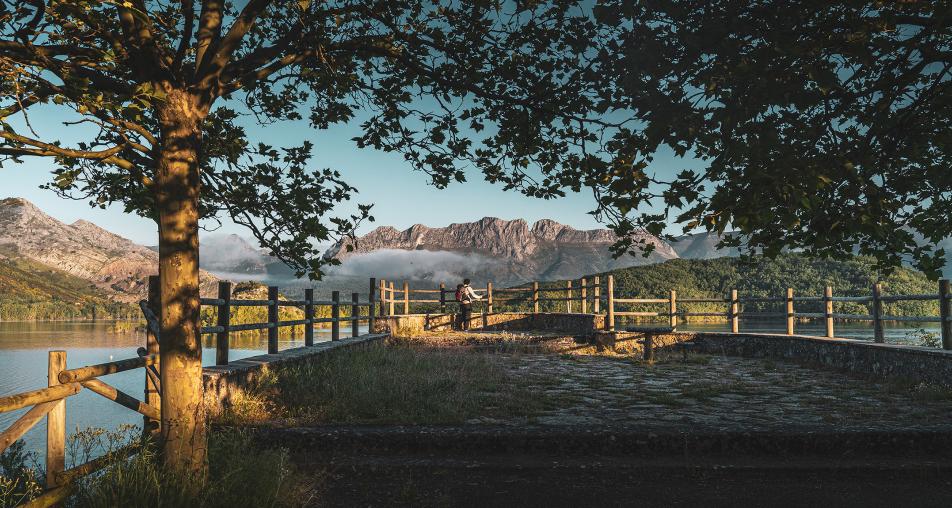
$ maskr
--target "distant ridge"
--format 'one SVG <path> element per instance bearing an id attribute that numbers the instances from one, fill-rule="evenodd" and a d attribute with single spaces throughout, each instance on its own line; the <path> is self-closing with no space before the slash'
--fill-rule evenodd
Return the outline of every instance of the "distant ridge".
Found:
<path id="1" fill-rule="evenodd" d="M 481 280 L 510 283 L 532 280 L 551 280 L 564 279 L 621 268 L 649 264 L 682 257 L 681 250 L 693 256 L 715 257 L 721 255 L 715 247 L 716 237 L 692 235 L 669 243 L 647 233 L 637 235 L 636 240 L 655 246 L 649 257 L 627 255 L 614 260 L 609 249 L 616 240 L 615 234 L 607 229 L 579 230 L 549 219 L 542 219 L 531 225 L 522 219 L 506 220 L 493 217 L 486 217 L 476 222 L 451 224 L 445 227 L 429 227 L 417 224 L 402 231 L 388 226 L 379 227 L 356 240 L 346 239 L 329 248 L 324 257 L 341 260 L 347 272 L 353 274 L 358 270 L 346 268 L 357 264 L 367 273 L 376 268 L 376 273 L 385 273 L 390 267 L 386 266 L 384 256 L 397 256 L 397 251 L 416 252 L 420 262 L 439 262 L 436 253 L 454 254 L 442 260 L 453 265 L 448 269 L 433 268 L 432 274 L 417 268 L 413 276 L 437 279 L 440 271 Z M 404 263 L 413 263 L 406 255 L 401 255 Z"/>
<path id="2" fill-rule="evenodd" d="M 88 221 L 80 220 L 68 225 L 48 215 L 26 199 L 14 197 L 0 200 L 0 257 L 13 260 L 23 259 L 42 264 L 89 282 L 107 294 L 120 301 L 132 301 L 140 299 L 145 293 L 145 278 L 158 272 L 158 254 L 153 250 L 103 229 Z M 202 272 L 203 293 L 212 294 L 217 279 L 208 272 Z"/>

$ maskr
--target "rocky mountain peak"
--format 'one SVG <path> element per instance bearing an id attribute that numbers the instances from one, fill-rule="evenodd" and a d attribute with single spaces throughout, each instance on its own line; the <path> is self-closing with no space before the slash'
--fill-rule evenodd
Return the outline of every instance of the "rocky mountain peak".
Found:
<path id="1" fill-rule="evenodd" d="M 133 300 L 140 298 L 145 289 L 146 276 L 157 273 L 158 253 L 106 230 L 86 220 L 80 220 L 68 225 L 48 215 L 26 199 L 15 197 L 0 200 L 0 246 L 18 255 L 90 281 L 120 299 Z M 210 274 L 202 272 L 202 283 L 208 288 L 218 280 Z"/>
<path id="2" fill-rule="evenodd" d="M 609 247 L 616 239 L 615 235 L 608 229 L 578 230 L 550 219 L 539 220 L 530 226 L 524 219 L 507 220 L 495 217 L 484 217 L 471 223 L 454 223 L 444 227 L 432 227 L 416 224 L 402 231 L 388 226 L 378 228 L 355 240 L 346 239 L 330 248 L 325 255 L 345 262 L 349 259 L 381 251 L 398 250 L 454 254 L 454 263 L 459 262 L 461 256 L 470 256 L 471 262 L 462 264 L 487 273 L 483 274 L 472 273 L 479 278 L 491 278 L 497 282 L 572 277 L 599 272 L 618 267 L 673 258 L 678 256 L 669 245 L 646 233 L 644 239 L 655 244 L 656 250 L 648 259 L 628 256 L 617 260 L 612 258 Z M 419 262 L 433 262 L 434 256 L 426 256 Z"/>

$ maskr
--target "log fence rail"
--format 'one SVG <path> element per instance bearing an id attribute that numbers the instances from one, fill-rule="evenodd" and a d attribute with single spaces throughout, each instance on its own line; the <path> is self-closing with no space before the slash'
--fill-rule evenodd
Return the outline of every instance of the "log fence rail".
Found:
<path id="1" fill-rule="evenodd" d="M 86 389 L 122 406 L 143 415 L 143 437 L 155 436 L 160 429 L 161 385 L 159 374 L 158 276 L 150 276 L 148 283 L 148 299 L 139 303 L 146 322 L 146 345 L 137 349 L 138 357 L 67 369 L 65 351 L 48 351 L 48 387 L 0 397 L 0 414 L 31 407 L 0 434 L 0 454 L 45 418 L 47 424 L 45 460 L 46 482 L 44 492 L 24 505 L 34 507 L 55 506 L 65 501 L 72 491 L 76 479 L 96 472 L 110 463 L 106 456 L 66 469 L 66 400 Z M 268 330 L 268 353 L 278 353 L 277 331 L 280 327 L 305 326 L 305 345 L 314 345 L 313 326 L 319 323 L 331 323 L 332 340 L 340 340 L 340 323 L 351 322 L 351 335 L 359 336 L 359 322 L 366 322 L 373 329 L 376 305 L 375 299 L 376 281 L 371 279 L 369 299 L 362 302 L 358 293 L 352 293 L 349 301 L 340 301 L 339 292 L 334 292 L 331 300 L 323 301 L 315 300 L 312 288 L 305 291 L 303 300 L 281 300 L 277 287 L 269 287 L 267 300 L 232 300 L 231 282 L 220 282 L 217 298 L 201 298 L 201 305 L 217 307 L 217 325 L 201 327 L 201 333 L 216 335 L 216 365 L 228 364 L 229 333 L 250 330 Z M 99 379 L 104 376 L 144 368 L 145 388 L 142 401 Z M 231 325 L 231 307 L 258 306 L 268 308 L 268 322 Z M 279 309 L 283 306 L 303 307 L 305 319 L 279 321 Z M 332 311 L 332 318 L 315 318 L 314 306 L 329 305 Z M 113 453 L 134 454 L 141 445 L 135 444 Z M 348 317 L 339 317 L 341 307 L 347 307 L 351 313 Z"/>
<path id="2" fill-rule="evenodd" d="M 539 281 L 508 288 L 499 288 L 488 282 L 485 287 L 473 288 L 478 293 L 483 293 L 487 313 L 497 312 L 515 303 L 524 305 L 516 311 L 524 311 L 530 304 L 533 313 L 538 313 L 547 302 L 565 303 L 564 312 L 573 313 L 573 302 L 577 302 L 582 314 L 605 314 L 605 330 L 614 331 L 616 318 L 665 318 L 671 327 L 676 327 L 680 319 L 703 317 L 725 318 L 729 332 L 740 333 L 740 319 L 784 319 L 786 335 L 793 335 L 799 319 L 816 319 L 824 321 L 826 337 L 834 337 L 836 320 L 872 322 L 874 342 L 884 342 L 884 322 L 940 323 L 943 349 L 952 350 L 952 291 L 948 280 L 939 281 L 937 294 L 884 295 L 880 282 L 873 285 L 869 296 L 834 296 L 831 287 L 825 287 L 823 295 L 798 295 L 789 287 L 782 296 L 740 296 L 735 288 L 722 297 L 679 297 L 674 289 L 664 297 L 633 297 L 617 292 L 613 275 L 580 278 L 576 283 L 567 280 L 564 287 L 542 286 Z M 455 300 L 455 289 L 448 288 L 441 282 L 439 288 L 411 289 L 406 281 L 402 283 L 402 289 L 396 289 L 394 283 L 381 280 L 379 287 L 380 316 L 395 315 L 394 302 L 401 302 L 404 314 L 408 314 L 412 304 L 439 304 L 439 312 L 446 313 L 450 307 L 460 305 Z M 938 301 L 940 316 L 902 316 L 885 314 L 883 304 L 907 301 Z M 686 304 L 715 304 L 724 306 L 724 312 L 689 312 L 678 307 Z M 862 314 L 834 311 L 836 303 L 854 303 L 868 306 L 868 313 Z M 745 310 L 743 306 L 751 304 L 776 304 L 781 308 L 777 311 Z M 816 304 L 821 310 L 817 312 L 796 311 L 797 304 Z M 632 306 L 647 306 L 660 305 L 659 310 L 631 310 Z M 412 295 L 426 295 L 418 299 Z M 427 296 L 439 295 L 438 299 Z"/>

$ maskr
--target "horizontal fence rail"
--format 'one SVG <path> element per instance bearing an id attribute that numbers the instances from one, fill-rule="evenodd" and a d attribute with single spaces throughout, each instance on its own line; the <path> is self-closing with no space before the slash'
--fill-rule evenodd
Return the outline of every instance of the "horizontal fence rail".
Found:
<path id="1" fill-rule="evenodd" d="M 605 316 L 605 330 L 614 331 L 616 318 L 666 318 L 672 328 L 683 318 L 724 318 L 730 332 L 739 333 L 739 320 L 783 319 L 786 325 L 786 333 L 792 335 L 799 319 L 825 320 L 825 336 L 833 338 L 835 320 L 864 321 L 873 322 L 873 337 L 876 342 L 884 342 L 883 322 L 940 323 L 943 348 L 952 350 L 952 294 L 947 280 L 940 281 L 937 293 L 898 295 L 884 295 L 880 284 L 873 285 L 869 296 L 833 296 L 831 287 L 826 287 L 823 295 L 796 295 L 791 288 L 779 296 L 739 295 L 736 289 L 723 296 L 693 297 L 679 298 L 673 289 L 666 297 L 649 298 L 624 295 L 615 287 L 613 274 L 565 282 L 563 287 L 556 287 L 549 283 L 545 287 L 538 282 L 507 288 L 494 288 L 492 281 L 474 291 L 483 297 L 478 301 L 487 313 L 497 312 L 501 307 L 522 306 L 517 308 L 525 312 L 530 305 L 532 313 L 539 313 L 542 307 L 560 312 L 560 304 L 566 313 L 600 314 Z M 380 316 L 410 314 L 411 306 L 437 304 L 439 312 L 445 313 L 460 306 L 455 297 L 456 290 L 441 283 L 439 288 L 410 288 L 406 281 L 398 288 L 394 282 L 381 279 L 378 288 Z M 883 304 L 906 301 L 938 301 L 940 316 L 904 316 L 885 314 Z M 866 306 L 869 313 L 837 312 L 836 305 L 848 303 Z M 699 312 L 685 310 L 678 305 L 709 304 L 723 307 L 723 311 L 708 310 Z M 797 305 L 808 305 L 807 309 L 796 311 Z M 662 306 L 656 310 L 643 309 L 653 305 Z M 755 306 L 751 311 L 744 307 Z M 777 310 L 768 310 L 773 305 Z"/>
<path id="2" fill-rule="evenodd" d="M 44 490 L 40 495 L 29 502 L 29 506 L 53 506 L 62 502 L 71 493 L 74 480 L 100 470 L 109 463 L 105 456 L 66 469 L 66 399 L 76 395 L 86 389 L 120 405 L 143 415 L 144 419 L 143 429 L 147 436 L 157 431 L 160 418 L 160 405 L 157 395 L 161 392 L 156 377 L 146 375 L 144 400 L 140 400 L 99 379 L 112 374 L 142 368 L 148 371 L 158 364 L 157 354 L 145 354 L 150 348 L 155 349 L 154 338 L 149 333 L 146 348 L 140 348 L 140 357 L 71 369 L 66 369 L 66 351 L 48 351 L 48 387 L 0 397 L 0 413 L 5 413 L 33 406 L 0 434 L 0 454 L 45 418 L 47 430 L 46 437 L 45 463 L 46 469 Z M 138 445 L 125 451 L 129 453 L 135 452 Z"/>
<path id="3" fill-rule="evenodd" d="M 161 417 L 161 388 L 160 369 L 159 281 L 156 275 L 148 279 L 148 299 L 138 302 L 146 322 L 146 346 L 138 348 L 137 357 L 70 369 L 66 369 L 66 351 L 52 351 L 48 353 L 48 386 L 37 389 L 0 397 L 0 414 L 30 408 L 0 434 L 0 454 L 46 418 L 47 425 L 45 490 L 28 506 L 55 506 L 66 500 L 76 479 L 94 473 L 107 465 L 115 455 L 136 453 L 142 445 L 128 446 L 105 457 L 97 458 L 71 468 L 66 469 L 66 399 L 87 390 L 143 416 L 143 433 L 148 437 L 159 432 Z M 366 321 L 373 330 L 376 305 L 376 280 L 371 278 L 369 297 L 362 302 L 358 293 L 352 293 L 349 300 L 343 300 L 338 290 L 333 292 L 330 300 L 316 300 L 313 289 L 305 289 L 304 300 L 280 299 L 278 287 L 268 287 L 268 299 L 232 299 L 232 283 L 225 281 L 219 282 L 218 298 L 200 298 L 200 305 L 215 308 L 216 325 L 200 327 L 201 334 L 216 334 L 216 364 L 228 364 L 228 341 L 230 333 L 251 330 L 268 330 L 268 353 L 277 353 L 279 327 L 304 326 L 305 345 L 314 345 L 314 324 L 327 323 L 331 324 L 332 340 L 340 340 L 340 323 L 352 323 L 351 332 L 354 337 L 359 335 L 358 323 Z M 105 376 L 139 369 L 144 369 L 144 396 L 141 400 L 101 380 Z M 267 322 L 231 324 L 232 307 L 267 307 Z M 281 307 L 296 307 L 303 310 L 303 319 L 279 319 Z M 330 309 L 330 317 L 317 317 L 315 309 L 322 306 Z"/>
<path id="4" fill-rule="evenodd" d="M 376 312 L 376 279 L 371 278 L 368 298 L 361 302 L 359 293 L 352 293 L 349 300 L 342 300 L 340 291 L 333 291 L 330 299 L 315 300 L 313 288 L 304 289 L 304 299 L 281 299 L 278 286 L 268 286 L 268 299 L 232 299 L 232 283 L 228 281 L 219 281 L 218 298 L 200 298 L 200 304 L 204 307 L 213 307 L 216 311 L 216 324 L 201 327 L 200 333 L 204 335 L 212 334 L 216 335 L 216 365 L 227 365 L 229 361 L 229 342 L 231 333 L 261 330 L 266 330 L 268 335 L 268 354 L 279 353 L 279 329 L 283 327 L 303 327 L 305 346 L 312 346 L 314 342 L 314 324 L 330 324 L 332 341 L 340 340 L 340 323 L 351 323 L 351 332 L 354 337 L 359 336 L 359 323 L 365 322 L 373 329 Z M 232 307 L 263 307 L 267 309 L 267 319 L 263 322 L 232 324 Z M 297 308 L 303 311 L 303 319 L 280 319 L 280 308 Z M 329 308 L 330 317 L 316 317 L 317 307 Z M 143 312 L 149 317 L 147 310 L 148 305 L 142 304 Z M 150 287 L 158 281 L 150 278 Z M 346 309 L 347 316 L 343 315 L 342 309 Z"/>

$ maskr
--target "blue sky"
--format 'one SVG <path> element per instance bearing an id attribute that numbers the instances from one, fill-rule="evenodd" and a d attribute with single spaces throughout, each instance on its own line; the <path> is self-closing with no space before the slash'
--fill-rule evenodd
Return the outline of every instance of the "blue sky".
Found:
<path id="1" fill-rule="evenodd" d="M 451 223 L 474 221 L 486 216 L 508 219 L 522 218 L 531 223 L 542 218 L 548 218 L 582 229 L 604 227 L 587 213 L 595 207 L 594 196 L 587 190 L 555 200 L 531 199 L 515 191 L 503 192 L 501 186 L 487 183 L 477 170 L 467 173 L 468 182 L 441 190 L 429 185 L 427 175 L 412 170 L 399 154 L 357 148 L 351 139 L 356 133 L 356 122 L 322 131 L 310 128 L 306 122 L 285 122 L 264 127 L 257 126 L 249 119 L 246 125 L 251 141 L 281 146 L 299 145 L 303 140 L 310 140 L 315 145 L 313 162 L 316 168 L 329 167 L 340 171 L 346 181 L 357 188 L 359 192 L 350 203 L 343 203 L 335 210 L 342 215 L 355 211 L 357 203 L 372 203 L 375 222 L 363 224 L 358 233 L 365 233 L 377 226 L 388 225 L 403 229 L 419 223 L 431 226 L 444 226 Z M 4 184 L 0 190 L 0 197 L 18 196 L 28 199 L 57 219 L 69 223 L 83 218 L 141 244 L 152 245 L 157 243 L 154 223 L 124 212 L 121 206 L 114 205 L 104 210 L 89 207 L 86 202 L 63 199 L 38 186 L 48 182 L 55 161 L 45 158 L 25 158 L 23 165 L 5 164 L 0 170 Z M 45 108 L 31 113 L 31 123 L 43 138 L 62 139 L 67 146 L 76 140 L 78 131 L 62 127 L 63 109 Z M 684 167 L 685 163 L 670 155 L 656 157 L 653 167 L 659 174 L 668 175 Z M 243 228 L 226 221 L 215 233 L 233 233 L 250 237 Z"/>

